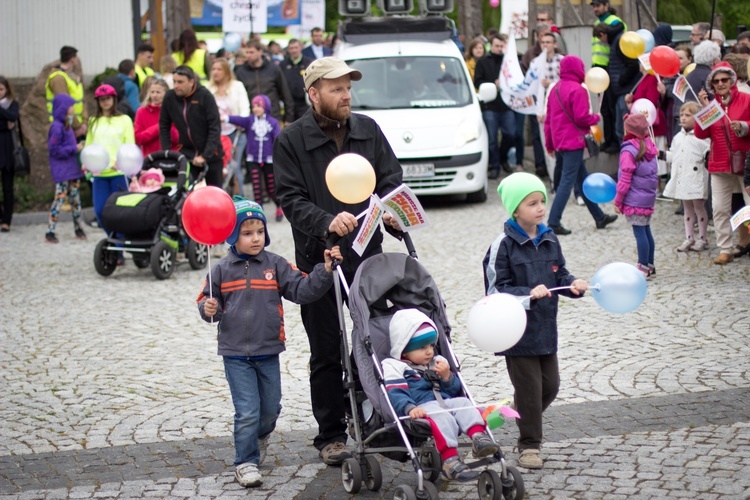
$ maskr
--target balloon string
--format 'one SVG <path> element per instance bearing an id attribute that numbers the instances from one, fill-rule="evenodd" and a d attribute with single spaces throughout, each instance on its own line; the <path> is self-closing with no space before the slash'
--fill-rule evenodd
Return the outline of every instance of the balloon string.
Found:
<path id="1" fill-rule="evenodd" d="M 603 99 L 603 93 L 599 93 L 601 94 L 598 94 L 597 104 L 597 108 L 596 113 L 600 113 Z"/>
<path id="2" fill-rule="evenodd" d="M 211 257 L 211 250 L 212 246 L 207 246 L 208 254 L 208 270 L 209 292 L 209 298 L 211 299 L 213 298 L 212 289 L 212 280 Z M 214 321 L 214 317 L 212 315 L 211 319 L 211 323 L 215 322 Z"/>

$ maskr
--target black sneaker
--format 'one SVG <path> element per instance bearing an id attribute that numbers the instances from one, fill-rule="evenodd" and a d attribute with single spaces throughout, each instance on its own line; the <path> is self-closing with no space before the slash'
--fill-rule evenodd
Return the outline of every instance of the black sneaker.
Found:
<path id="1" fill-rule="evenodd" d="M 488 170 L 488 175 L 487 173 L 488 179 L 493 180 L 498 179 L 500 175 L 500 173 L 499 169 L 490 169 L 492 170 Z"/>
<path id="2" fill-rule="evenodd" d="M 88 238 L 87 237 L 84 231 L 83 231 L 80 227 L 75 229 L 75 237 L 78 239 L 85 240 Z"/>
<path id="3" fill-rule="evenodd" d="M 59 243 L 59 241 L 55 234 L 52 232 L 47 232 L 45 235 L 45 241 L 48 243 L 55 244 Z"/>
<path id="4" fill-rule="evenodd" d="M 472 453 L 475 458 L 482 458 L 494 455 L 498 452 L 498 445 L 491 439 L 489 435 L 484 432 L 479 432 L 474 435 L 472 439 Z"/>
<path id="5" fill-rule="evenodd" d="M 502 170 L 506 172 L 507 173 L 513 173 L 514 171 L 513 169 L 507 161 L 501 163 Z"/>
<path id="6" fill-rule="evenodd" d="M 551 226 L 552 225 L 549 226 L 556 235 L 568 235 L 572 233 L 572 231 L 568 229 L 561 225 L 557 226 Z"/>
<path id="7" fill-rule="evenodd" d="M 607 225 L 612 223 L 617 220 L 618 216 L 614 214 L 605 214 L 605 215 L 601 220 L 597 221 L 596 222 L 596 228 L 599 229 L 604 229 Z"/>

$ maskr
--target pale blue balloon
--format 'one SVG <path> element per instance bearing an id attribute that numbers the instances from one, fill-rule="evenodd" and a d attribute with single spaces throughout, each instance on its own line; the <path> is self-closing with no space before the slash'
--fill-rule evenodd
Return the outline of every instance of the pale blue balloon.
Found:
<path id="1" fill-rule="evenodd" d="M 89 144 L 82 149 L 81 154 L 81 160 L 82 166 L 92 173 L 98 173 L 108 168 L 110 163 L 109 153 L 105 147 L 99 144 Z"/>
<path id="2" fill-rule="evenodd" d="M 647 286 L 644 274 L 633 265 L 621 262 L 614 262 L 606 265 L 599 269 L 591 280 L 589 287 L 595 300 L 602 308 L 611 313 L 620 314 L 631 312 L 640 306 L 645 299 L 647 291 Z"/>
<path id="3" fill-rule="evenodd" d="M 645 53 L 651 52 L 655 46 L 655 40 L 653 34 L 649 30 L 645 29 L 640 29 L 635 32 L 641 37 L 645 44 Z"/>
<path id="4" fill-rule="evenodd" d="M 228 52 L 235 52 L 241 47 L 242 39 L 241 35 L 236 33 L 225 33 L 223 41 L 223 45 L 224 49 Z"/>
<path id="5" fill-rule="evenodd" d="M 588 199 L 595 203 L 607 203 L 613 201 L 616 195 L 616 183 L 609 175 L 602 173 L 592 173 L 586 177 L 583 183 L 583 192 Z"/>

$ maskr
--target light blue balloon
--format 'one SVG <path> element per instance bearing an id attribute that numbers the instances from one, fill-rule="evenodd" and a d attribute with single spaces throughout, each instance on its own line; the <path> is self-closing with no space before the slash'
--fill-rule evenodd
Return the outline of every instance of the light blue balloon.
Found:
<path id="1" fill-rule="evenodd" d="M 241 47 L 242 39 L 241 35 L 236 33 L 225 33 L 223 41 L 223 45 L 224 49 L 228 52 L 235 52 Z"/>
<path id="2" fill-rule="evenodd" d="M 645 44 L 645 53 L 649 53 L 655 46 L 655 40 L 653 34 L 649 30 L 645 29 L 640 29 L 635 32 L 641 37 Z"/>
<path id="3" fill-rule="evenodd" d="M 647 291 L 647 286 L 644 274 L 633 265 L 621 262 L 616 262 L 605 265 L 596 272 L 590 283 L 589 287 L 595 300 L 602 308 L 611 313 L 620 314 L 631 312 L 640 306 L 645 299 Z"/>
<path id="4" fill-rule="evenodd" d="M 616 195 L 616 183 L 609 175 L 602 173 L 592 173 L 586 177 L 583 183 L 583 192 L 588 199 L 595 203 L 607 203 L 613 201 Z"/>

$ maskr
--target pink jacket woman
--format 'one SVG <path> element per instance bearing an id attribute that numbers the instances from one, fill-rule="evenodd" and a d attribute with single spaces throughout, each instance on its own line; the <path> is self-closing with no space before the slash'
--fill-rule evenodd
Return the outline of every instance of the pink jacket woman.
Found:
<path id="1" fill-rule="evenodd" d="M 598 123 L 599 117 L 589 112 L 589 102 L 588 91 L 582 86 L 585 76 L 585 69 L 583 61 L 575 56 L 568 55 L 564 57 L 560 63 L 560 80 L 550 92 L 548 99 L 547 110 L 545 121 L 545 143 L 548 151 L 573 151 L 585 148 L 584 134 L 589 133 L 590 127 Z"/>

